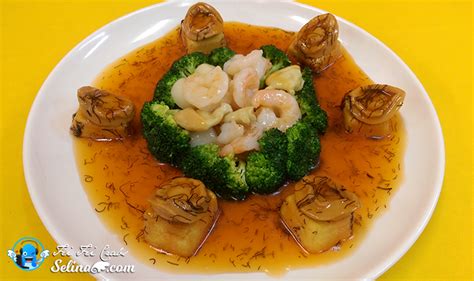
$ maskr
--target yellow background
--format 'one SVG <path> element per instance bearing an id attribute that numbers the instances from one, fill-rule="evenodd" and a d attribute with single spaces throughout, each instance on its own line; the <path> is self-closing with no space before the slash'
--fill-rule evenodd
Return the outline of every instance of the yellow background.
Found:
<path id="1" fill-rule="evenodd" d="M 379 279 L 386 280 L 473 280 L 473 260 L 472 225 L 473 219 L 472 198 L 473 172 L 472 73 L 472 20 L 473 4 L 469 1 L 333 1 L 322 0 L 302 2 L 327 10 L 356 24 L 380 39 L 399 55 L 417 75 L 431 97 L 440 118 L 446 143 L 446 175 L 438 205 L 431 220 L 422 235 L 405 256 Z M 37 92 L 49 73 L 66 53 L 92 32 L 109 22 L 130 12 L 157 2 L 146 0 L 86 0 L 48 1 L 0 0 L 1 18 L 0 49 L 1 60 L 0 69 L 1 84 L 0 101 L 0 148 L 1 172 L 0 215 L 0 279 L 92 279 L 86 274 L 50 274 L 49 269 L 53 258 L 35 272 L 24 272 L 14 266 L 5 253 L 19 237 L 30 235 L 42 241 L 46 248 L 53 249 L 56 244 L 43 225 L 32 204 L 24 180 L 22 162 L 22 138 L 29 109 Z"/>

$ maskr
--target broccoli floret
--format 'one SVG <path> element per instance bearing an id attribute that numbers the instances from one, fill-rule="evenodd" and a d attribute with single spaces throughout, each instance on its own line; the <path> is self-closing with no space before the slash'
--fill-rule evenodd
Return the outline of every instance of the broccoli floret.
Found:
<path id="1" fill-rule="evenodd" d="M 286 135 L 288 143 L 287 154 L 288 152 L 287 169 L 287 174 L 289 179 L 294 180 L 299 180 L 311 170 L 315 167 L 319 160 L 320 146 L 320 142 L 317 133 L 311 125 L 305 122 L 300 120 L 286 131 Z"/>
<path id="2" fill-rule="evenodd" d="M 310 69 L 306 67 L 303 71 L 302 74 L 304 82 L 303 88 L 295 94 L 298 103 L 302 114 L 302 119 L 306 122 L 310 124 L 319 134 L 324 134 L 328 125 L 327 115 L 325 111 L 321 109 L 318 102 L 316 92 L 313 83 L 312 73 Z"/>
<path id="3" fill-rule="evenodd" d="M 199 64 L 207 63 L 208 57 L 204 54 L 199 52 L 195 52 L 184 56 L 177 60 L 173 63 L 170 69 L 160 80 L 157 84 L 154 95 L 154 100 L 162 102 L 172 109 L 176 108 L 176 105 L 171 95 L 171 89 L 175 82 L 180 79 L 188 76 L 193 73 Z"/>
<path id="4" fill-rule="evenodd" d="M 235 199 L 239 200 L 244 199 L 249 189 L 245 180 L 245 163 L 237 161 L 233 157 L 229 156 L 223 157 L 219 156 L 219 146 L 215 144 L 207 144 L 191 148 L 186 157 L 183 159 L 181 167 L 186 176 L 198 179 L 202 181 L 209 188 L 225 199 Z"/>
<path id="5" fill-rule="evenodd" d="M 223 68 L 224 63 L 229 60 L 235 55 L 234 51 L 230 49 L 225 47 L 221 47 L 221 48 L 214 49 L 209 55 L 209 63 L 216 66 L 221 66 L 219 67 Z"/>
<path id="6" fill-rule="evenodd" d="M 263 52 L 263 57 L 269 59 L 272 64 L 272 67 L 267 71 L 265 75 L 260 82 L 261 89 L 264 85 L 264 82 L 269 75 L 276 71 L 291 65 L 291 62 L 285 53 L 281 50 L 277 48 L 273 45 L 265 45 L 260 48 Z"/>
<path id="7" fill-rule="evenodd" d="M 248 155 L 245 175 L 247 183 L 252 192 L 262 194 L 274 193 L 284 182 L 286 178 L 287 141 L 285 134 L 276 129 L 271 129 L 266 131 L 259 141 L 260 151 L 251 153 Z"/>
<path id="8" fill-rule="evenodd" d="M 309 123 L 312 127 L 316 129 L 319 134 L 323 134 L 325 133 L 328 126 L 328 119 L 327 114 L 322 108 L 318 106 L 318 107 L 314 108 L 312 112 L 304 117 L 305 122 Z"/>
<path id="9" fill-rule="evenodd" d="M 174 62 L 172 66 L 172 70 L 176 71 L 182 77 L 186 77 L 193 73 L 199 65 L 203 64 L 208 62 L 208 57 L 204 54 L 199 52 L 195 52 L 184 56 L 178 60 Z"/>
<path id="10" fill-rule="evenodd" d="M 146 102 L 143 107 L 141 114 L 141 119 L 143 127 L 143 133 L 148 144 L 148 148 L 153 155 L 158 159 L 163 162 L 169 163 L 178 167 L 183 156 L 186 155 L 190 147 L 190 137 L 187 131 L 178 126 L 172 116 L 172 112 L 167 105 L 161 102 L 154 101 L 152 102 Z"/>

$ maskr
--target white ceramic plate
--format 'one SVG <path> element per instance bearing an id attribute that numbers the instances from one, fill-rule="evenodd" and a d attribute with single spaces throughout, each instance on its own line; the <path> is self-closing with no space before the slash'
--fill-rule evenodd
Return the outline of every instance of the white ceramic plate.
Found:
<path id="1" fill-rule="evenodd" d="M 57 242 L 78 245 L 92 243 L 99 245 L 111 244 L 116 248 L 123 246 L 121 240 L 105 228 L 91 206 L 81 185 L 74 158 L 71 136 L 69 130 L 71 115 L 77 108 L 76 89 L 91 82 L 107 65 L 133 50 L 162 36 L 178 24 L 191 4 L 187 2 L 170 2 L 149 7 L 123 17 L 105 26 L 88 37 L 72 50 L 56 67 L 43 84 L 31 109 L 24 136 L 24 161 L 25 176 L 32 200 L 44 224 Z M 406 123 L 408 140 L 404 163 L 405 180 L 391 199 L 389 210 L 378 218 L 361 244 L 352 254 L 336 262 L 318 267 L 291 271 L 280 279 L 373 279 L 387 270 L 409 249 L 423 231 L 435 207 L 443 180 L 445 159 L 443 138 L 437 115 L 425 90 L 413 73 L 396 54 L 371 35 L 339 17 L 340 39 L 359 65 L 374 81 L 395 85 L 407 91 L 406 101 L 401 113 Z M 239 21 L 257 25 L 273 26 L 295 31 L 316 15 L 325 12 L 315 8 L 290 2 L 273 2 L 211 1 L 226 21 Z M 123 264 L 134 264 L 137 272 L 132 275 L 117 274 L 100 276 L 108 278 L 133 278 L 139 280 L 146 278 L 158 278 L 162 280 L 223 280 L 248 278 L 252 280 L 273 278 L 261 273 L 216 275 L 210 276 L 173 275 L 161 272 L 143 263 L 130 255 L 119 262 Z M 90 259 L 79 257 L 78 263 L 90 264 Z"/>

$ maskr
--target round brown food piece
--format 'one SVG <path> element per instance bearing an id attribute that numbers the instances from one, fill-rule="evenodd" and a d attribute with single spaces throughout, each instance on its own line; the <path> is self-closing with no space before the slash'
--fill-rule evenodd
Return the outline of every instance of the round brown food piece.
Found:
<path id="1" fill-rule="evenodd" d="M 342 55 L 340 44 L 338 40 L 339 30 L 337 20 L 333 15 L 328 13 L 329 14 L 323 14 L 315 17 L 305 24 L 295 36 L 288 49 L 288 54 L 298 60 L 298 62 L 311 68 L 316 73 L 321 72 L 334 63 Z"/>
<path id="2" fill-rule="evenodd" d="M 217 10 L 209 4 L 200 2 L 190 7 L 184 19 L 181 24 L 181 38 L 186 48 L 188 53 L 199 51 L 199 52 L 208 53 L 216 48 L 226 46 L 226 43 L 224 35 L 223 19 Z"/>

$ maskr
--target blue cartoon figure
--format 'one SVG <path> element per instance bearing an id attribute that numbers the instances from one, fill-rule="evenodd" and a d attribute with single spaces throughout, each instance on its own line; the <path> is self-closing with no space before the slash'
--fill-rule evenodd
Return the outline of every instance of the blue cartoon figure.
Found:
<path id="1" fill-rule="evenodd" d="M 33 270 L 39 267 L 46 257 L 47 258 L 49 255 L 49 250 L 43 250 L 39 254 L 38 245 L 35 246 L 30 243 L 26 243 L 19 249 L 19 253 L 17 253 L 12 249 L 8 250 L 8 255 L 21 269 L 28 270 Z M 29 240 L 28 242 L 35 242 L 35 244 L 39 244 L 36 240 Z M 24 239 L 23 243 L 27 242 L 25 240 Z M 38 260 L 38 253 L 40 257 Z"/>

